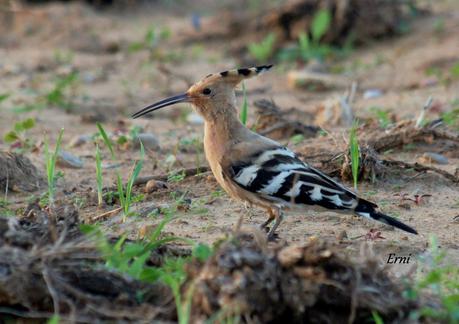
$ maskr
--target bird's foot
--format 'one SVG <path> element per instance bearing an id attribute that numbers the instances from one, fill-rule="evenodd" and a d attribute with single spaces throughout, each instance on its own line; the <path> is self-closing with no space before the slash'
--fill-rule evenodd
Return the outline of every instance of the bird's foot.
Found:
<path id="1" fill-rule="evenodd" d="M 386 238 L 381 235 L 381 231 L 379 231 L 375 229 L 371 228 L 368 233 L 364 236 L 366 240 L 374 241 L 378 239 L 384 239 Z"/>
<path id="2" fill-rule="evenodd" d="M 266 227 L 267 235 L 267 240 L 270 242 L 274 242 L 279 240 L 279 236 L 274 230 L 269 228 L 270 227 Z"/>
<path id="3" fill-rule="evenodd" d="M 270 228 L 264 224 L 261 224 L 259 227 L 260 230 L 265 232 L 268 233 Z"/>
<path id="4" fill-rule="evenodd" d="M 278 234 L 276 233 L 268 233 L 267 238 L 268 242 L 275 242 L 279 241 L 280 238 Z"/>

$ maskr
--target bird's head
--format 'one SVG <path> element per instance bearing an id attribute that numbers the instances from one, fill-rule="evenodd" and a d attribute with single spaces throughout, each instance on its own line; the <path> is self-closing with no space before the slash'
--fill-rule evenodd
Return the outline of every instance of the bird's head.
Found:
<path id="1" fill-rule="evenodd" d="M 137 118 L 159 109 L 179 103 L 186 102 L 192 103 L 199 114 L 203 116 L 206 120 L 210 120 L 221 114 L 235 109 L 235 94 L 234 89 L 242 80 L 253 77 L 270 69 L 273 65 L 265 65 L 256 67 L 236 69 L 208 75 L 203 79 L 190 87 L 185 93 L 164 99 L 146 107 L 136 113 L 131 117 Z"/>

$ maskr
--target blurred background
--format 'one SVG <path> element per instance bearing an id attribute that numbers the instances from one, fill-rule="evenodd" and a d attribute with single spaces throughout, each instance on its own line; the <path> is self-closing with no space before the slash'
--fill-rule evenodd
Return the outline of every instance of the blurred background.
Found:
<path id="1" fill-rule="evenodd" d="M 44 150 L 46 139 L 53 147 L 61 128 L 65 129 L 62 142 L 63 153 L 58 160 L 57 194 L 79 206 L 80 217 L 90 222 L 96 213 L 96 143 L 101 150 L 104 186 L 112 184 L 118 171 L 126 180 L 134 160 L 139 157 L 139 137 L 146 146 L 146 158 L 140 175 L 167 175 L 169 189 L 161 191 L 160 187 L 138 188 L 139 208 L 170 203 L 180 195 L 171 196 L 171 192 L 186 192 L 187 200 L 203 213 L 199 218 L 187 220 L 187 224 L 178 223 L 175 228 L 180 234 L 211 241 L 234 224 L 234 217 L 216 217 L 216 215 L 231 215 L 241 207 L 220 193 L 217 185 L 210 180 L 201 185 L 181 181 L 185 178 L 178 170 L 207 166 L 202 147 L 203 120 L 188 105 L 162 110 L 144 119 L 132 120 L 130 115 L 148 104 L 183 91 L 206 75 L 238 67 L 275 63 L 270 72 L 246 82 L 245 87 L 237 90 L 242 117 L 248 126 L 265 135 L 280 141 L 305 157 L 318 159 L 316 164 L 348 182 L 351 177 L 319 159 L 325 153 L 346 151 L 348 132 L 357 118 L 361 123 L 360 138 L 368 138 L 366 131 L 385 132 L 401 122 L 416 120 L 429 98 L 430 102 L 422 118 L 424 124 L 441 118 L 448 126 L 457 129 L 459 122 L 459 1 L 372 0 L 210 1 L 138 1 L 134 0 L 42 1 L 0 0 L 0 149 L 23 154 L 40 170 L 45 170 Z M 457 192 L 446 183 L 436 182 L 440 187 L 432 187 L 432 178 L 420 183 L 403 181 L 397 176 L 379 184 L 376 200 L 384 200 L 390 214 L 406 212 L 389 198 L 394 194 L 442 192 L 444 218 L 450 219 Z M 430 146 L 407 144 L 401 148 L 380 150 L 384 157 L 429 164 L 454 174 L 459 156 L 453 144 Z M 119 223 L 115 217 L 105 225 L 136 235 L 142 227 L 157 221 L 150 218 Z M 22 192 L 16 187 L 16 203 L 4 204 L 2 208 L 13 214 L 28 203 L 27 197 L 42 197 L 43 192 Z M 317 233 L 334 237 L 339 231 L 327 228 L 327 219 L 320 218 L 307 226 L 306 234 Z M 116 152 L 115 163 L 100 137 L 96 123 L 101 123 L 114 143 Z M 305 228 L 294 225 L 301 219 L 289 218 L 284 228 L 293 237 L 305 238 Z M 105 211 L 116 207 L 116 198 L 107 187 Z M 412 225 L 420 230 L 433 225 L 418 218 Z M 429 213 L 428 206 L 419 206 L 410 212 L 414 215 Z M 357 236 L 361 228 L 343 224 L 345 230 Z M 438 234 L 447 241 L 452 232 L 445 231 Z M 255 223 L 264 216 L 261 210 L 251 222 Z M 362 186 L 372 192 L 371 183 L 363 181 Z M 212 205 L 213 198 L 221 200 L 221 204 Z"/>
<path id="2" fill-rule="evenodd" d="M 248 209 L 222 192 L 208 168 L 203 149 L 203 119 L 184 103 L 133 121 L 131 114 L 160 99 L 183 92 L 206 75 L 240 67 L 275 64 L 269 72 L 246 81 L 236 91 L 241 121 L 252 129 L 289 147 L 307 162 L 358 191 L 361 197 L 378 203 L 382 211 L 416 228 L 420 235 L 410 235 L 364 219 L 310 211 L 290 212 L 278 230 L 280 245 L 315 242 L 310 250 L 313 268 L 301 258 L 303 247 L 290 249 L 284 270 L 304 276 L 307 290 L 298 289 L 297 282 L 288 280 L 293 303 L 306 318 L 313 306 L 322 322 L 353 322 L 369 321 L 390 323 L 409 318 L 416 322 L 422 314 L 432 320 L 457 323 L 457 278 L 459 222 L 459 0 L 214 0 L 94 0 L 80 1 L 0 0 L 0 217 L 0 251 L 0 303 L 16 316 L 49 318 L 59 307 L 54 291 L 60 294 L 61 310 L 84 322 L 137 320 L 145 322 L 144 314 L 169 321 L 176 320 L 174 308 L 167 307 L 168 317 L 160 312 L 167 301 L 161 289 L 151 308 L 140 308 L 149 300 L 132 278 L 156 283 L 161 269 L 167 284 L 179 291 L 185 279 L 185 262 L 201 260 L 203 272 L 194 272 L 199 281 L 213 276 L 223 292 L 214 302 L 195 302 L 190 310 L 197 313 L 227 299 L 226 291 L 236 299 L 247 294 L 247 300 L 256 300 L 247 312 L 274 322 L 279 311 L 288 319 L 296 315 L 277 293 L 281 283 L 265 279 L 284 278 L 278 267 L 263 273 L 279 250 L 268 251 L 268 245 L 242 253 L 235 247 L 225 260 L 255 277 L 243 278 L 237 270 L 229 285 L 226 276 L 234 268 L 208 267 L 205 262 L 243 217 L 243 228 L 252 231 L 267 218 L 264 210 Z M 105 244 L 109 258 L 96 260 L 81 243 L 89 228 L 116 245 Z M 439 307 L 418 309 L 412 303 L 427 287 Z M 193 250 L 161 245 L 172 237 L 198 243 Z M 413 263 L 387 266 L 387 256 L 412 256 Z M 359 268 L 328 249 L 328 243 L 341 252 L 358 257 Z M 419 274 L 423 268 L 427 276 L 408 289 L 407 280 Z M 74 306 L 70 299 L 80 300 L 84 291 L 91 307 Z M 261 282 L 256 294 L 240 282 Z M 88 272 L 106 264 L 109 268 L 90 279 Z M 115 268 L 121 272 L 127 284 L 116 284 Z M 349 316 L 346 305 L 366 308 Z M 331 283 L 341 276 L 344 282 L 331 285 L 325 275 L 331 268 Z M 408 303 L 404 313 L 396 296 L 403 296 Z M 192 301 L 194 281 L 183 300 Z M 391 277 L 380 278 L 380 263 Z M 366 284 L 369 279 L 378 281 L 377 290 Z M 243 287 L 241 295 L 226 287 Z M 367 241 L 377 241 L 364 254 Z M 364 274 L 354 275 L 356 269 L 365 269 Z M 456 266 L 440 268 L 447 261 Z M 215 265 L 222 259 L 216 251 Z M 168 255 L 178 262 L 168 264 Z M 387 283 L 399 277 L 389 289 Z M 215 314 L 226 314 L 224 307 Z"/>

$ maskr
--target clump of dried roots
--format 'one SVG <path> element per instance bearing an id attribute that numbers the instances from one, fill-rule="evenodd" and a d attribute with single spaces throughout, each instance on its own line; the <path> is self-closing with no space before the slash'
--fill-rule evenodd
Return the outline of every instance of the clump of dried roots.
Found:
<path id="1" fill-rule="evenodd" d="M 204 265 L 197 263 L 190 267 L 188 284 L 194 286 L 193 315 L 196 320 L 211 316 L 217 313 L 220 318 L 239 316 L 253 322 L 281 322 L 298 323 L 307 322 L 334 323 L 352 321 L 361 322 L 371 318 L 371 311 L 377 311 L 388 323 L 406 318 L 411 308 L 416 307 L 415 303 L 404 298 L 401 287 L 390 279 L 376 260 L 371 258 L 359 263 L 350 259 L 336 248 L 318 240 L 311 240 L 306 245 L 278 246 L 269 250 L 265 244 L 247 234 L 241 234 L 220 248 L 212 258 Z"/>
<path id="2" fill-rule="evenodd" d="M 172 320 L 175 316 L 175 305 L 169 288 L 161 283 L 151 284 L 135 280 L 106 268 L 94 242 L 81 235 L 78 229 L 78 214 L 76 210 L 69 206 L 58 208 L 51 213 L 46 211 L 32 208 L 24 219 L 0 218 L 0 316 L 6 314 L 22 318 L 49 318 L 56 312 L 62 320 L 78 322 Z"/>

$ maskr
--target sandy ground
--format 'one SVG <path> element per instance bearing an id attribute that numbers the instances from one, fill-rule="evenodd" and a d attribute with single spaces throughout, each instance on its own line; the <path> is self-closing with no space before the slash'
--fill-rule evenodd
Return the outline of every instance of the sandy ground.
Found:
<path id="1" fill-rule="evenodd" d="M 161 149 L 148 152 L 141 175 L 162 175 L 171 170 L 206 164 L 200 142 L 203 134 L 202 126 L 188 123 L 186 117 L 192 109 L 185 105 L 160 112 L 150 119 L 130 120 L 129 115 L 145 105 L 169 95 L 187 90 L 187 80 L 196 81 L 208 74 L 237 67 L 236 60 L 225 56 L 225 44 L 208 46 L 204 43 L 183 48 L 174 43 L 174 37 L 190 25 L 190 19 L 174 8 L 151 8 L 130 14 L 115 12 L 97 12 L 81 4 L 66 6 L 55 4 L 42 7 L 21 9 L 9 26 L 0 46 L 0 91 L 12 95 L 1 104 L 0 128 L 2 135 L 11 129 L 13 124 L 28 117 L 36 117 L 37 125 L 26 135 L 40 144 L 47 133 L 53 144 L 61 127 L 66 128 L 63 143 L 64 149 L 83 159 L 84 167 L 80 169 L 60 168 L 65 175 L 58 183 L 59 197 L 71 200 L 80 207 L 80 216 L 87 221 L 117 206 L 97 207 L 93 198 L 96 185 L 95 166 L 95 144 L 90 142 L 78 147 L 70 147 L 71 140 L 77 136 L 96 134 L 95 122 L 85 122 L 83 116 L 97 112 L 104 117 L 103 123 L 109 132 L 140 125 L 158 138 Z M 429 120 L 438 117 L 438 111 L 451 110 L 451 103 L 459 98 L 459 79 L 446 84 L 431 81 L 425 70 L 430 66 L 438 65 L 447 74 L 449 63 L 459 62 L 459 5 L 453 1 L 437 4 L 432 16 L 419 19 L 407 34 L 396 39 L 382 41 L 355 51 L 337 64 L 351 80 L 358 80 L 358 92 L 353 107 L 357 116 L 362 118 L 373 116 L 370 107 L 380 107 L 394 113 L 397 119 L 415 119 L 429 95 L 433 97 L 437 111 L 428 113 Z M 459 215 L 459 186 L 437 175 L 425 174 L 413 178 L 404 174 L 372 184 L 363 182 L 359 187 L 359 193 L 380 205 L 384 212 L 395 215 L 418 230 L 420 235 L 414 236 L 354 217 L 309 211 L 288 214 L 278 232 L 281 240 L 300 243 L 312 236 L 324 237 L 357 252 L 370 228 L 381 230 L 383 239 L 371 243 L 384 261 L 391 252 L 401 256 L 421 253 L 427 248 L 430 234 L 436 235 L 442 247 L 448 250 L 451 260 L 459 263 L 459 223 L 453 219 Z M 179 208 L 176 219 L 165 228 L 167 232 L 205 242 L 213 242 L 233 229 L 240 216 L 244 215 L 243 228 L 254 228 L 266 218 L 263 210 L 247 209 L 240 202 L 234 201 L 221 191 L 209 172 L 168 184 L 168 188 L 146 195 L 144 200 L 135 204 L 133 210 L 140 213 L 123 223 L 121 215 L 115 214 L 97 221 L 106 231 L 115 235 L 126 233 L 135 239 L 162 220 L 163 214 L 154 212 L 157 207 L 165 208 L 173 206 L 181 195 L 191 204 L 189 208 Z M 312 114 L 324 100 L 343 94 L 343 89 L 318 93 L 287 87 L 286 72 L 292 67 L 281 65 L 261 77 L 248 81 L 249 103 L 260 98 L 274 99 L 283 108 L 293 107 Z M 33 101 L 37 94 L 49 91 L 58 75 L 73 70 L 79 72 L 79 81 L 71 98 L 76 103 L 70 112 L 54 107 L 17 114 L 10 109 Z M 148 51 L 129 52 L 126 45 L 142 39 L 150 26 L 168 27 L 172 36 L 160 50 L 166 62 L 150 61 Z M 390 152 L 388 156 L 414 163 L 424 152 L 434 151 L 435 145 L 420 144 Z M 135 150 L 118 148 L 117 153 L 121 174 L 127 175 L 139 153 Z M 395 194 L 432 194 L 420 206 L 409 202 L 410 210 L 400 207 L 400 201 Z M 435 165 L 452 173 L 459 165 L 459 152 L 445 149 L 441 153 L 448 157 L 448 165 Z M 12 210 L 24 207 L 31 193 L 9 193 Z M 40 169 L 44 170 L 43 149 L 25 153 Z M 348 136 L 344 128 L 331 125 L 322 125 L 334 137 Z M 400 275 L 413 270 L 416 264 L 415 260 L 408 265 L 392 267 L 393 273 Z M 363 99 L 363 92 L 369 89 L 381 89 L 384 95 L 373 99 Z M 104 185 L 113 187 L 114 169 L 104 171 Z M 197 139 L 198 146 L 180 150 L 180 141 Z M 172 75 L 163 73 L 157 67 L 162 64 L 172 71 Z M 103 154 L 104 162 L 110 163 L 110 153 L 104 147 Z M 307 141 L 289 147 L 299 152 Z M 121 50 L 110 52 L 112 44 L 121 44 Z M 0 142 L 0 149 L 9 149 L 9 144 Z M 171 167 L 167 163 L 173 156 L 176 161 Z M 255 122 L 252 108 L 249 123 Z M 141 193 L 144 187 L 138 187 L 135 193 Z M 255 89 L 266 89 L 262 94 Z M 345 230 L 347 238 L 342 239 Z"/>

